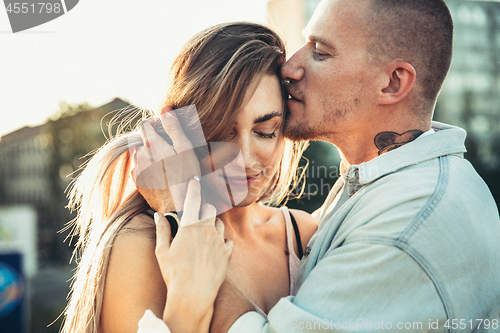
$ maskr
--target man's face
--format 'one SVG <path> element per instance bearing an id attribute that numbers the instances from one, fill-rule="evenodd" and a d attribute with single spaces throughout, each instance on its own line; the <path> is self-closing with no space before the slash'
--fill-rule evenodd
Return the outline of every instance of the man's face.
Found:
<path id="1" fill-rule="evenodd" d="M 293 97 L 287 102 L 289 110 L 284 134 L 292 139 L 319 139 L 335 143 L 339 134 L 350 135 L 357 130 L 361 130 L 370 122 L 368 110 L 374 105 L 375 88 L 374 90 L 376 68 L 370 63 L 366 49 L 367 41 L 365 34 L 367 27 L 362 17 L 367 10 L 368 1 L 324 0 L 319 5 L 304 32 L 306 40 L 306 44 L 292 56 L 282 68 L 282 76 L 290 81 L 289 94 Z"/>

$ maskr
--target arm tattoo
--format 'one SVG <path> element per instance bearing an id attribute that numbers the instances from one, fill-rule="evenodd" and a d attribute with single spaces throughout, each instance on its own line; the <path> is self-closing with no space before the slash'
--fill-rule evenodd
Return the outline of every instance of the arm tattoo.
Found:
<path id="1" fill-rule="evenodd" d="M 378 155 L 385 153 L 400 147 L 408 143 L 413 141 L 421 135 L 424 132 L 420 130 L 411 130 L 400 134 L 393 132 L 382 132 L 376 135 L 374 142 L 376 146 L 379 150 Z"/>

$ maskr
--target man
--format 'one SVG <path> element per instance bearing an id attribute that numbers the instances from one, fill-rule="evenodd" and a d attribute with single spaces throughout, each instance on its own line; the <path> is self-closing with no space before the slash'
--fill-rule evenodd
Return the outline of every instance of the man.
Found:
<path id="1" fill-rule="evenodd" d="M 214 331 L 247 332 L 315 332 L 408 331 L 498 331 L 500 308 L 500 224 L 497 209 L 488 188 L 463 156 L 466 132 L 461 129 L 431 121 L 436 99 L 451 63 L 453 22 L 443 0 L 322 0 L 305 30 L 306 42 L 282 68 L 282 75 L 290 81 L 286 133 L 290 138 L 329 141 L 339 148 L 342 158 L 342 175 L 324 204 L 315 214 L 320 220 L 319 229 L 310 241 L 300 268 L 295 295 L 281 299 L 265 319 L 252 310 L 245 298 L 229 287 L 223 286 L 217 300 L 212 325 Z"/>

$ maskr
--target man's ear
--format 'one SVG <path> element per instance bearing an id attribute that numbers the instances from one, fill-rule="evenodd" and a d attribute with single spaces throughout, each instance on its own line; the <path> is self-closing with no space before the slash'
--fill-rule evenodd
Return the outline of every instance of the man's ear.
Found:
<path id="1" fill-rule="evenodd" d="M 378 93 L 378 100 L 379 104 L 393 104 L 398 102 L 405 98 L 412 89 L 414 85 L 416 77 L 416 72 L 413 66 L 407 62 L 397 61 L 388 66 L 387 70 L 385 73 L 384 84 L 382 88 Z"/>

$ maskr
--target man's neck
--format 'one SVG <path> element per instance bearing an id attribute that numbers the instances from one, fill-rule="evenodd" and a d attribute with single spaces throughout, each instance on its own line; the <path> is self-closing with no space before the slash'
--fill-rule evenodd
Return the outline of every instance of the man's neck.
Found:
<path id="1" fill-rule="evenodd" d="M 349 165 L 354 165 L 369 161 L 381 155 L 414 141 L 422 134 L 430 129 L 430 121 L 428 125 L 420 125 L 400 127 L 400 129 L 388 128 L 385 130 L 379 129 L 361 136 L 354 136 L 341 141 L 338 145 L 334 143 L 339 150 L 343 161 L 342 168 L 347 169 Z M 357 143 L 355 139 L 358 139 Z"/>

